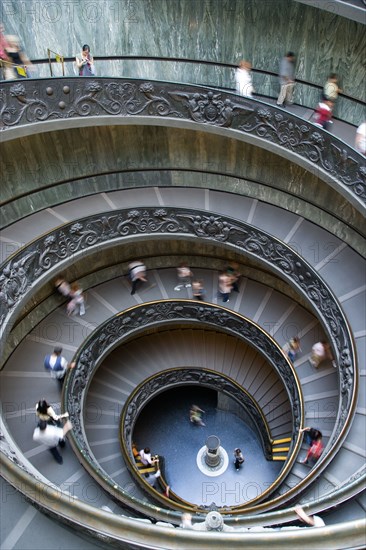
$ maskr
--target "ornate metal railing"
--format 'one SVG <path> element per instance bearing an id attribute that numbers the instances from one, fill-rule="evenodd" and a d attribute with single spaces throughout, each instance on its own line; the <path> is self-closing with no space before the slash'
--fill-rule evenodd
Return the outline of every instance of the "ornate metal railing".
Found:
<path id="1" fill-rule="evenodd" d="M 1 299 L 1 309 L 2 333 L 4 337 L 25 300 L 30 298 L 36 285 L 48 281 L 71 261 L 76 262 L 79 256 L 90 254 L 101 246 L 109 246 L 124 239 L 135 239 L 163 235 L 167 238 L 196 238 L 231 247 L 245 255 L 250 255 L 266 265 L 296 289 L 308 302 L 322 322 L 332 342 L 339 367 L 340 399 L 335 428 L 328 442 L 329 453 L 325 453 L 314 468 L 319 473 L 327 466 L 345 438 L 354 409 L 358 375 L 352 338 L 346 319 L 335 297 L 316 271 L 293 250 L 275 238 L 249 224 L 237 221 L 224 216 L 211 216 L 205 212 L 171 208 L 143 208 L 103 213 L 82 219 L 78 222 L 67 224 L 30 244 L 3 264 L 0 276 L 2 282 Z"/>
<path id="2" fill-rule="evenodd" d="M 265 458 L 270 461 L 272 457 L 272 439 L 269 427 L 262 409 L 254 398 L 249 392 L 228 377 L 211 370 L 187 367 L 183 368 L 166 370 L 147 379 L 134 390 L 125 403 L 121 418 L 121 439 L 126 458 L 133 460 L 132 444 L 133 430 L 139 416 L 146 404 L 166 389 L 184 385 L 202 385 L 218 391 L 231 397 L 249 414 L 257 430 Z M 204 304 L 189 307 L 189 311 L 201 315 Z M 253 333 L 262 330 L 253 323 L 242 317 L 243 323 L 253 326 Z M 298 415 L 298 406 L 296 402 L 295 409 Z M 170 319 L 173 316 L 166 311 Z M 222 313 L 225 317 L 228 312 Z M 183 303 L 183 309 L 187 304 Z M 180 316 L 183 311 L 179 311 Z M 242 329 L 239 325 L 237 328 Z M 173 305 L 172 314 L 174 309 Z"/>
<path id="3" fill-rule="evenodd" d="M 236 221 L 224 216 L 214 216 L 202 211 L 172 208 L 143 208 L 102 213 L 82 219 L 78 222 L 66 224 L 43 237 L 34 241 L 6 261 L 1 267 L 0 274 L 1 286 L 0 317 L 2 338 L 10 331 L 11 325 L 22 306 L 22 301 L 30 298 L 35 286 L 44 281 L 50 280 L 67 262 L 76 261 L 79 255 L 93 252 L 94 248 L 113 244 L 127 238 L 145 237 L 149 234 L 154 235 L 164 235 L 175 238 L 180 235 L 186 238 L 198 238 L 234 247 L 237 251 L 251 256 L 264 263 L 292 285 L 309 303 L 328 332 L 333 344 L 340 369 L 340 390 L 341 400 L 339 413 L 343 418 L 352 409 L 357 383 L 357 372 L 352 337 L 345 317 L 334 295 L 316 271 L 298 254 L 291 248 L 272 236 L 244 222 Z M 339 436 L 343 428 L 339 427 L 335 439 Z M 335 441 L 331 439 L 330 443 L 334 445 Z"/>
<path id="4" fill-rule="evenodd" d="M 25 80 L 21 82 L 4 82 L 0 94 L 0 123 L 4 141 L 34 131 L 32 124 L 38 124 L 37 132 L 60 128 L 95 124 L 95 118 L 103 118 L 106 124 L 123 124 L 123 119 L 134 117 L 136 124 L 143 124 L 147 119 L 155 118 L 158 124 L 177 125 L 194 128 L 196 124 L 210 126 L 220 133 L 233 131 L 234 137 L 274 151 L 309 169 L 317 169 L 318 175 L 341 193 L 357 208 L 363 212 L 366 200 L 366 159 L 344 142 L 313 124 L 283 110 L 257 100 L 240 97 L 230 93 L 202 87 L 164 82 L 101 78 L 61 78 L 49 80 Z"/>
<path id="5" fill-rule="evenodd" d="M 142 332 L 150 327 L 177 322 L 194 324 L 198 323 L 200 327 L 205 326 L 229 333 L 247 342 L 267 359 L 283 381 L 291 405 L 293 429 L 292 441 L 288 460 L 278 478 L 261 496 L 252 502 L 261 500 L 274 491 L 289 473 L 301 443 L 298 432 L 303 418 L 303 401 L 299 382 L 294 369 L 274 340 L 258 326 L 248 319 L 222 307 L 190 300 L 165 300 L 157 302 L 152 302 L 131 308 L 107 320 L 95 330 L 78 350 L 75 358 L 77 365 L 70 373 L 64 386 L 63 399 L 64 409 L 68 411 L 73 425 L 71 437 L 74 443 L 74 448 L 82 462 L 87 461 L 87 469 L 114 497 L 128 503 L 130 497 L 106 472 L 101 469 L 88 444 L 85 434 L 82 411 L 84 410 L 88 387 L 96 371 L 103 360 L 114 348 L 122 344 L 124 340 Z M 165 371 L 146 382 L 142 391 L 135 393 L 124 415 L 124 425 L 123 440 L 126 445 L 125 454 L 128 464 L 128 456 L 132 456 L 131 431 L 138 412 L 142 408 L 141 395 L 145 404 L 152 396 L 151 392 L 155 393 L 170 385 L 200 383 L 228 393 L 235 399 L 246 406 L 267 435 L 262 434 L 266 455 L 270 458 L 270 436 L 261 412 L 243 392 L 239 386 L 225 376 L 218 376 L 216 372 L 196 369 L 178 369 Z M 155 493 L 156 499 L 169 507 L 173 502 Z M 243 505 L 225 509 L 226 514 L 242 509 Z M 175 502 L 174 507 L 180 507 Z"/>
<path id="6" fill-rule="evenodd" d="M 1 451 L 0 456 L 2 476 L 27 498 L 36 503 L 37 508 L 54 518 L 58 523 L 62 523 L 100 541 L 109 546 L 119 548 L 121 543 L 134 544 L 138 546 L 146 546 L 147 536 L 150 545 L 157 549 L 164 550 L 168 548 L 184 548 L 188 550 L 219 550 L 223 547 L 238 548 L 262 548 L 275 545 L 287 549 L 304 549 L 304 536 L 308 546 L 315 547 L 320 546 L 330 548 L 360 548 L 364 545 L 365 519 L 329 526 L 325 528 L 288 531 L 252 532 L 249 539 L 245 529 L 251 526 L 280 524 L 297 519 L 292 508 L 259 515 L 247 515 L 244 521 L 244 532 L 236 531 L 232 533 L 209 533 L 172 529 L 167 527 L 142 523 L 134 519 L 103 511 L 61 491 L 49 483 L 44 483 L 36 479 L 23 463 L 13 459 L 13 454 L 9 455 Z M 364 476 L 359 476 L 346 486 L 337 491 L 337 499 L 331 494 L 321 496 L 315 506 L 303 506 L 309 514 L 336 505 L 347 500 L 362 490 Z M 169 522 L 169 516 L 162 515 L 162 519 Z M 224 523 L 230 523 L 229 517 Z M 235 525 L 239 524 L 235 519 Z"/>
<path id="7" fill-rule="evenodd" d="M 228 91 L 235 91 L 235 72 L 237 65 L 225 62 L 178 57 L 145 56 L 139 55 L 113 55 L 109 56 L 94 56 L 95 65 L 98 76 L 118 79 L 122 75 L 126 78 L 142 78 L 149 80 L 179 81 L 186 84 L 204 86 L 210 86 Z M 31 78 L 46 78 L 50 76 L 61 76 L 74 77 L 79 74 L 75 67 L 75 57 L 69 57 L 59 56 L 59 62 L 51 65 L 50 58 L 32 60 L 33 65 L 31 73 Z M 339 94 L 335 111 L 340 119 L 348 123 L 358 125 L 363 116 L 362 110 L 365 106 L 365 101 L 361 98 L 357 98 L 343 91 Z M 278 73 L 253 67 L 252 72 L 256 98 L 277 98 L 279 91 L 279 82 Z M 294 95 L 294 99 L 297 104 L 313 109 L 318 102 L 324 85 L 321 85 L 301 79 L 297 74 Z"/>
<path id="8" fill-rule="evenodd" d="M 186 367 L 166 370 L 150 377 L 139 385 L 131 394 L 124 405 L 121 416 L 120 429 L 120 436 L 122 452 L 126 464 L 137 483 L 142 484 L 142 479 L 136 468 L 133 450 L 133 432 L 139 416 L 148 403 L 164 391 L 181 386 L 197 385 L 206 387 L 227 395 L 239 404 L 252 421 L 262 446 L 264 457 L 270 461 L 272 457 L 272 437 L 266 418 L 259 404 L 247 390 L 227 376 L 208 369 L 201 369 Z M 285 476 L 281 475 L 274 483 L 256 498 L 250 501 L 251 505 L 267 497 L 281 484 Z M 201 315 L 204 304 L 198 305 L 192 309 L 192 304 L 187 309 Z M 292 385 L 296 382 L 299 393 L 299 400 L 303 402 L 300 387 L 296 379 L 295 371 L 291 370 L 294 377 Z M 242 318 L 243 323 L 253 325 L 254 332 L 262 330 L 246 318 Z M 150 485 L 145 482 L 144 487 L 151 491 L 155 492 Z M 170 323 L 173 319 L 172 315 L 166 310 Z M 294 449 L 294 439 L 292 435 L 291 453 Z M 194 317 L 194 322 L 202 323 L 198 317 Z M 295 457 L 294 453 L 290 461 L 292 466 Z M 180 302 L 179 309 L 179 318 L 182 314 Z M 165 505 L 169 504 L 169 500 L 163 499 Z M 297 415 L 298 404 L 296 403 L 295 410 Z M 286 468 L 286 473 L 289 473 L 289 464 Z M 233 330 L 234 326 L 230 322 L 230 329 Z M 175 501 L 180 502 L 179 494 Z M 177 308 L 173 304 L 172 311 Z M 182 307 L 188 307 L 185 302 Z M 213 327 L 217 328 L 215 322 Z M 226 506 L 224 512 L 228 511 Z M 197 508 L 193 503 L 192 507 Z M 227 312 L 223 313 L 226 317 Z"/>

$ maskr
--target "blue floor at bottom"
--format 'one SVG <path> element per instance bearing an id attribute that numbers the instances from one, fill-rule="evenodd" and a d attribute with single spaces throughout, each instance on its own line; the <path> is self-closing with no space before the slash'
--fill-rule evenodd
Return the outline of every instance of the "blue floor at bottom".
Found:
<path id="1" fill-rule="evenodd" d="M 278 476 L 283 464 L 266 460 L 257 434 L 235 415 L 225 411 L 221 411 L 216 408 L 216 393 L 205 388 L 190 387 L 166 391 L 150 402 L 141 413 L 135 428 L 133 438 L 139 449 L 149 445 L 153 454 L 163 455 L 165 459 L 165 479 L 174 492 L 184 499 L 194 504 L 207 506 L 214 503 L 218 506 L 235 506 L 255 498 L 270 486 Z M 208 435 L 217 435 L 229 457 L 229 465 L 225 472 L 216 477 L 207 476 L 199 470 L 196 461 L 198 451 L 204 446 Z M 203 417 L 206 427 L 194 426 L 189 420 L 189 412 L 191 404 L 196 404 L 205 411 Z M 234 468 L 233 453 L 236 447 L 240 447 L 245 457 L 245 462 L 239 471 Z"/>

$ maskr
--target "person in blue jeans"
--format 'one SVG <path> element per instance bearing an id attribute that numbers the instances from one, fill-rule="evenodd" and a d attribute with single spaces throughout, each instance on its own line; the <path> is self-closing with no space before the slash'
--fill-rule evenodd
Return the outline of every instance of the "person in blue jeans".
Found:
<path id="1" fill-rule="evenodd" d="M 299 352 L 301 352 L 300 342 L 300 338 L 296 336 L 292 338 L 291 338 L 289 342 L 283 347 L 283 350 L 287 355 L 292 363 L 294 362 Z"/>

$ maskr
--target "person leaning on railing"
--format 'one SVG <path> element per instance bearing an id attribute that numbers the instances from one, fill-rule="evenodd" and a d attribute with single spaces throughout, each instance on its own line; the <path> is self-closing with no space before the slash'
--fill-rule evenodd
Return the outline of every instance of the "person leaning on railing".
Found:
<path id="1" fill-rule="evenodd" d="M 90 52 L 90 46 L 86 44 L 82 46 L 82 51 L 80 57 L 76 56 L 75 63 L 79 71 L 79 76 L 95 76 L 95 71 L 94 60 Z"/>

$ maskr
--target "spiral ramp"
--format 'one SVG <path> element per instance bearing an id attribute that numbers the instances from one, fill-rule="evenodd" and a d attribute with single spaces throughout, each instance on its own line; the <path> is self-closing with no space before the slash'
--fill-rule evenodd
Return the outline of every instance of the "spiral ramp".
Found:
<path id="1" fill-rule="evenodd" d="M 183 327 L 141 336 L 117 349 L 101 363 L 88 389 L 84 412 L 85 432 L 90 448 L 101 468 L 133 497 L 129 503 L 116 502 L 80 464 L 70 445 L 65 448 L 63 468 L 48 460 L 44 448 L 33 444 L 32 433 L 35 426 L 34 405 L 43 395 L 59 409 L 62 403 L 59 388 L 43 369 L 43 358 L 57 342 L 70 360 L 94 330 L 112 316 L 146 302 L 191 297 L 174 291 L 176 264 L 188 257 L 194 273 L 205 281 L 207 303 L 221 305 L 217 295 L 218 270 L 225 266 L 230 253 L 206 250 L 207 256 L 204 262 L 192 243 L 181 238 L 181 252 L 170 258 L 157 238 L 153 255 L 149 249 L 144 253 L 143 239 L 135 241 L 136 251 L 148 266 L 148 282 L 132 297 L 124 273 L 126 262 L 112 253 L 109 267 L 96 265 L 94 278 L 92 267 L 81 282 L 87 292 L 87 311 L 84 317 L 67 318 L 62 300 L 54 294 L 49 280 L 42 299 L 28 301 L 13 328 L 14 351 L 6 350 L 7 360 L 1 372 L 0 394 L 5 432 L 13 439 L 18 453 L 28 461 L 30 470 L 40 481 L 88 506 L 88 529 L 79 518 L 62 518 L 73 532 L 57 523 L 58 503 L 49 502 L 47 508 L 20 485 L 17 492 L 4 480 L 5 518 L 1 525 L 3 548 L 46 548 L 57 534 L 60 548 L 90 548 L 114 544 L 129 548 L 193 548 L 208 548 L 206 539 L 200 544 L 194 537 L 183 542 L 177 529 L 151 525 L 150 520 L 162 519 L 160 510 L 143 515 L 135 503 L 154 503 L 154 498 L 143 491 L 130 474 L 121 454 L 119 436 L 119 419 L 124 403 L 138 385 L 161 370 L 187 366 L 213 370 L 229 377 L 251 393 L 263 409 L 271 408 L 269 423 L 274 440 L 291 436 L 292 426 L 287 420 L 289 409 L 284 388 L 261 355 L 253 352 L 247 344 L 222 331 Z M 261 266 L 235 254 L 243 272 L 239 293 L 233 293 L 227 308 L 251 320 L 265 331 L 281 346 L 295 333 L 301 337 L 302 352 L 294 364 L 304 401 L 304 425 L 315 425 L 321 429 L 329 458 L 313 477 L 311 468 L 300 463 L 306 449 L 304 443 L 289 474 L 275 493 L 270 495 L 262 510 L 235 519 L 236 525 L 279 524 L 295 518 L 292 512 L 282 514 L 277 502 L 285 510 L 296 502 L 308 505 L 311 512 L 321 512 L 328 526 L 353 522 L 358 530 L 366 509 L 365 494 L 356 482 L 365 476 L 365 309 L 365 266 L 362 254 L 362 237 L 359 232 L 352 248 L 349 235 L 357 232 L 353 226 L 343 240 L 323 227 L 321 216 L 315 221 L 260 199 L 225 191 L 224 184 L 217 190 L 199 187 L 169 187 L 150 185 L 94 194 L 61 202 L 55 197 L 52 204 L 22 219 L 15 219 L 2 230 L 3 260 L 32 241 L 63 225 L 92 215 L 106 213 L 121 209 L 153 207 L 197 210 L 246 222 L 293 248 L 324 280 L 341 306 L 352 333 L 358 361 L 357 382 L 357 401 L 353 400 L 340 445 L 334 450 L 326 446 L 334 433 L 341 399 L 338 369 L 327 363 L 316 371 L 309 363 L 310 347 L 324 335 L 323 329 L 306 300 Z M 102 520 L 109 521 L 109 514 L 100 510 L 107 505 L 117 518 L 127 518 L 118 536 L 118 523 L 112 537 L 108 539 L 108 527 L 103 528 Z M 133 542 L 127 533 L 133 518 L 145 521 Z M 330 548 L 363 546 L 338 543 L 335 535 Z M 227 536 L 228 546 L 239 547 L 244 542 Z M 217 543 L 211 538 L 209 547 L 216 548 L 224 542 L 223 538 Z M 78 539 L 94 534 L 95 541 Z M 47 512 L 53 520 L 40 513 L 37 506 Z M 27 331 L 27 317 L 33 327 Z M 23 492 L 34 505 L 26 503 Z M 347 489 L 352 484 L 358 487 L 353 491 Z M 282 546 L 277 540 L 273 548 Z"/>
<path id="2" fill-rule="evenodd" d="M 42 359 L 57 339 L 69 359 L 94 327 L 120 311 L 145 301 L 174 298 L 175 270 L 171 268 L 148 270 L 149 282 L 135 297 L 130 296 L 125 277 L 117 277 L 88 289 L 87 313 L 84 318 L 67 319 L 63 304 L 47 315 L 21 342 L 10 357 L 1 373 L 1 397 L 5 422 L 19 449 L 42 476 L 73 495 L 97 508 L 107 504 L 115 513 L 133 517 L 135 513 L 113 502 L 79 464 L 70 448 L 66 448 L 64 464 L 61 469 L 45 458 L 44 449 L 34 445 L 31 436 L 35 424 L 34 405 L 42 394 L 57 405 L 61 402 L 58 388 L 43 370 Z M 164 334 L 143 337 L 144 342 L 130 342 L 124 347 L 123 356 L 117 366 L 106 360 L 98 371 L 89 389 L 88 399 L 102 411 L 97 421 L 85 426 L 88 441 L 98 461 L 119 484 L 132 487 L 134 495 L 146 500 L 147 496 L 134 482 L 121 458 L 118 430 L 120 413 L 127 396 L 141 381 L 162 369 L 185 365 L 208 367 L 228 375 L 258 396 L 264 406 L 273 399 L 280 401 L 284 391 L 277 382 L 260 375 L 260 357 L 254 369 L 242 360 L 242 353 L 236 354 L 237 341 L 224 333 L 207 335 L 201 330 L 175 330 L 168 336 Z M 156 195 L 156 206 L 163 204 L 187 207 L 192 200 L 192 191 L 197 206 L 211 205 L 208 211 L 235 217 L 249 212 L 253 225 L 268 231 L 284 242 L 294 242 L 301 247 L 302 255 L 325 279 L 341 303 L 353 332 L 359 359 L 364 357 L 365 337 L 364 317 L 360 303 L 364 301 L 365 290 L 362 258 L 348 246 L 318 226 L 296 215 L 248 198 L 228 195 L 222 201 L 222 192 L 161 188 Z M 288 296 L 244 275 L 238 295 L 233 295 L 227 307 L 253 320 L 283 345 L 289 336 L 289 327 L 295 327 L 301 338 L 303 351 L 295 364 L 304 397 L 306 425 L 315 423 L 323 431 L 325 443 L 332 432 L 338 406 L 338 373 L 330 364 L 315 372 L 308 361 L 311 345 L 322 333 L 322 328 L 311 312 Z M 365 421 L 365 371 L 361 365 L 357 406 L 346 439 L 328 466 L 298 500 L 305 503 L 314 502 L 321 496 L 339 487 L 363 471 L 365 451 L 364 431 Z M 106 210 L 106 194 L 98 194 L 88 198 L 52 208 L 45 216 L 40 212 L 6 228 L 2 238 L 9 242 L 21 242 L 27 233 L 29 240 L 53 229 L 60 219 L 75 213 L 75 219 Z M 362 518 L 365 512 L 365 500 L 362 494 L 331 510 L 326 516 L 326 522 L 330 524 Z M 23 502 L 20 495 L 6 488 L 11 503 L 21 501 L 10 523 L 7 540 L 12 543 L 17 516 L 23 526 L 25 521 L 50 525 L 50 521 Z M 143 190 L 135 190 L 133 194 L 121 191 L 107 195 L 108 203 L 132 206 L 143 203 L 146 196 Z M 216 286 L 217 271 L 193 266 L 193 271 L 205 281 L 208 301 L 217 302 Z M 308 475 L 310 469 L 300 463 L 301 453 L 278 494 L 283 494 Z M 272 419 L 273 436 L 280 438 L 288 434 L 290 426 L 281 424 L 281 416 Z M 26 540 L 26 527 L 16 547 Z M 71 544 L 75 544 L 75 535 L 67 534 Z M 196 344 L 203 339 L 207 342 L 205 347 Z M 93 418 L 92 406 L 88 413 Z M 85 541 L 86 547 L 94 545 Z"/>

